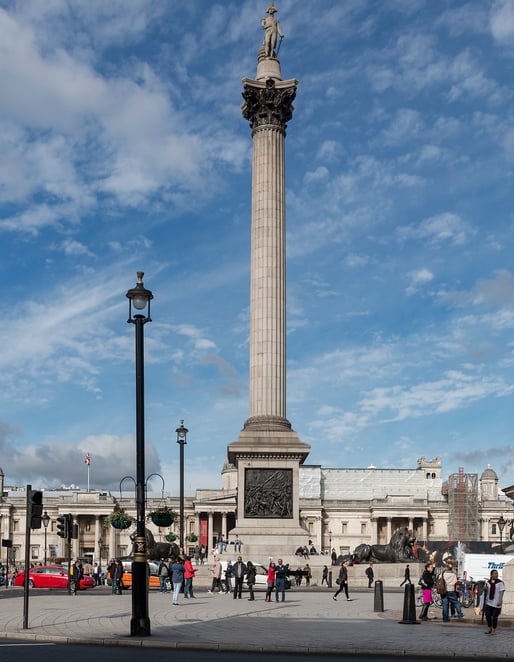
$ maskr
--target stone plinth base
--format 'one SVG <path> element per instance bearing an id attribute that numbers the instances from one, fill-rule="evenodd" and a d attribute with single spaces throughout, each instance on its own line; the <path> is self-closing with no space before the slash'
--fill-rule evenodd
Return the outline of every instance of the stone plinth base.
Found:
<path id="1" fill-rule="evenodd" d="M 232 541 L 237 534 L 243 543 L 243 555 L 247 558 L 246 550 L 250 551 L 255 560 L 272 558 L 276 559 L 285 554 L 293 554 L 297 548 L 308 543 L 310 533 L 300 526 L 299 511 L 299 466 L 309 454 L 310 446 L 301 441 L 293 430 L 282 425 L 276 429 L 259 429 L 258 421 L 250 419 L 252 423 L 241 431 L 238 439 L 228 446 L 228 460 L 237 467 L 237 525 L 228 534 Z"/>
<path id="2" fill-rule="evenodd" d="M 505 616 L 514 617 L 514 560 L 510 560 L 504 567 L 502 571 L 502 579 L 506 586 L 505 594 L 503 599 L 502 612 L 502 617 Z"/>

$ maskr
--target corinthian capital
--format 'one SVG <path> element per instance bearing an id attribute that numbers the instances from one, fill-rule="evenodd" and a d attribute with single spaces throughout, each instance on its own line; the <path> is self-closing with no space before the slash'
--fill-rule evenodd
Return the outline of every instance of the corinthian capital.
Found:
<path id="1" fill-rule="evenodd" d="M 277 87 L 274 79 L 268 78 L 264 85 L 245 83 L 242 94 L 244 102 L 241 106 L 243 117 L 249 121 L 252 129 L 264 126 L 274 126 L 285 130 L 287 123 L 292 117 L 294 108 L 293 103 L 296 93 L 296 83 L 286 87 Z"/>

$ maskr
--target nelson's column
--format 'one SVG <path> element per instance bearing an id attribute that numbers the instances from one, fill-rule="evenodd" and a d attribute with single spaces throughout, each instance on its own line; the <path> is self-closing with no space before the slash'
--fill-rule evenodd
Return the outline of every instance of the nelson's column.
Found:
<path id="1" fill-rule="evenodd" d="M 237 467 L 238 492 L 237 497 L 237 523 L 230 535 L 238 534 L 243 543 L 251 545 L 252 554 L 278 555 L 294 551 L 300 544 L 305 545 L 309 533 L 299 525 L 299 465 L 305 461 L 311 447 L 298 438 L 286 416 L 286 284 L 285 215 L 285 161 L 284 157 L 286 126 L 292 117 L 297 80 L 282 80 L 280 64 L 275 49 L 278 37 L 283 38 L 279 23 L 275 16 L 276 9 L 272 3 L 262 21 L 264 41 L 258 53 L 257 75 L 255 79 L 244 78 L 242 114 L 250 123 L 253 143 L 252 184 L 250 327 L 249 416 L 237 440 L 228 446 L 228 460 Z"/>

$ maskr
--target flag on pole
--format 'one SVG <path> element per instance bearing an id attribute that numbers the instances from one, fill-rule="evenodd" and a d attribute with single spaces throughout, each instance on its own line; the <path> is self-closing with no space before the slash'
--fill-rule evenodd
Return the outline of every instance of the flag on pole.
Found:
<path id="1" fill-rule="evenodd" d="M 84 459 L 85 463 L 89 466 L 91 461 L 91 458 L 89 453 L 87 453 Z"/>

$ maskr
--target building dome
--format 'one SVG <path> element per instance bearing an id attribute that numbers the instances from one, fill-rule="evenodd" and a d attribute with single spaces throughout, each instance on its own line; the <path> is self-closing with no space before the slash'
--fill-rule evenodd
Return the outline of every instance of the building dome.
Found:
<path id="1" fill-rule="evenodd" d="M 498 477 L 495 471 L 488 465 L 488 466 L 483 472 L 480 479 L 481 481 L 486 480 L 493 480 L 497 481 Z"/>

